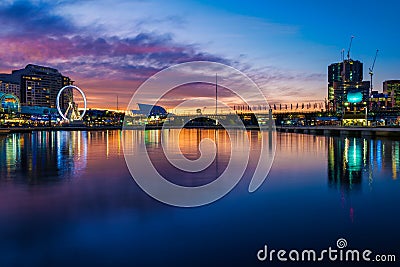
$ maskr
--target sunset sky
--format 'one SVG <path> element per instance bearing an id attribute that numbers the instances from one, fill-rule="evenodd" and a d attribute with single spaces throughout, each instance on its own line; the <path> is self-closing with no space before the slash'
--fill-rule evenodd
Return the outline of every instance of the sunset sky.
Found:
<path id="1" fill-rule="evenodd" d="M 364 62 L 364 79 L 369 80 L 368 68 L 372 63 L 376 48 L 380 50 L 375 68 L 374 85 L 376 90 L 382 91 L 382 82 L 387 79 L 400 79 L 400 62 L 398 8 L 398 1 L 265 1 L 189 1 L 116 1 L 108 0 L 86 1 L 61 1 L 0 1 L 0 41 L 0 72 L 8 73 L 13 69 L 19 69 L 30 63 L 58 68 L 62 74 L 71 77 L 87 94 L 89 107 L 115 108 L 117 94 L 121 109 L 126 106 L 135 90 L 144 80 L 162 69 L 177 63 L 199 60 L 207 60 L 225 63 L 242 71 L 253 79 L 260 87 L 269 101 L 280 103 L 311 100 L 323 100 L 327 93 L 327 65 L 339 61 L 342 47 L 347 50 L 351 34 L 355 36 L 351 53 L 352 58 Z M 196 96 L 196 91 L 189 88 L 187 97 Z"/>

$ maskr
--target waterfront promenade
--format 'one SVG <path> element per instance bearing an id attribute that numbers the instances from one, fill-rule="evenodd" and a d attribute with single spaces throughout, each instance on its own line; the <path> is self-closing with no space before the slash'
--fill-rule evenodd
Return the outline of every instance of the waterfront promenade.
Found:
<path id="1" fill-rule="evenodd" d="M 120 126 L 105 126 L 97 127 L 75 126 L 54 126 L 50 127 L 46 126 L 48 127 L 16 127 L 4 128 L 0 128 L 0 134 L 17 133 L 23 133 L 35 131 L 94 131 L 113 130 L 117 130 L 123 128 Z"/>
<path id="2" fill-rule="evenodd" d="M 278 132 L 301 133 L 307 134 L 326 135 L 333 135 L 356 136 L 368 136 L 372 137 L 376 136 L 391 137 L 400 137 L 400 127 L 353 127 L 349 126 L 345 127 L 335 126 L 298 126 L 294 127 L 290 126 L 277 126 L 276 129 Z"/>
<path id="3" fill-rule="evenodd" d="M 373 136 L 382 137 L 400 137 L 400 127 L 356 127 L 324 126 L 276 126 L 276 131 L 279 132 L 296 133 L 335 136 L 366 136 L 375 137 Z M 0 128 L 0 135 L 12 133 L 22 133 L 36 131 L 93 131 L 116 130 L 122 129 L 122 126 L 109 126 L 95 127 L 76 126 L 72 127 L 27 127 L 5 128 Z M 209 129 L 223 129 L 223 126 L 214 126 L 210 125 L 208 126 L 188 126 L 184 128 Z M 156 130 L 164 128 L 161 125 L 146 126 L 146 130 Z M 251 125 L 246 127 L 247 130 L 259 130 L 258 126 Z M 141 127 L 133 127 L 129 129 L 144 129 Z M 177 127 L 164 127 L 168 129 L 176 128 Z"/>

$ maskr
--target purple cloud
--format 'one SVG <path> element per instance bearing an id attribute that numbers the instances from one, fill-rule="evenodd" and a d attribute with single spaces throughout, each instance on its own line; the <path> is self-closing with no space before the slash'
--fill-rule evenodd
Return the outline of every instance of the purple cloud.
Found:
<path id="1" fill-rule="evenodd" d="M 272 66 L 259 68 L 226 58 L 203 51 L 195 44 L 177 43 L 172 35 L 167 33 L 143 32 L 131 37 L 112 36 L 106 35 L 98 24 L 91 27 L 80 27 L 72 23 L 70 18 L 54 13 L 61 2 L 41 1 L 17 1 L 0 3 L 0 21 L 2 28 L 0 35 L 1 44 L 0 49 L 1 56 L 0 67 L 0 72 L 9 72 L 13 69 L 21 68 L 30 63 L 45 65 L 59 69 L 63 74 L 71 77 L 81 87 L 86 91 L 89 99 L 89 105 L 95 107 L 115 107 L 114 101 L 110 101 L 117 93 L 120 97 L 120 106 L 127 104 L 133 91 L 147 78 L 164 68 L 179 63 L 200 60 L 219 62 L 234 66 L 248 74 L 262 88 L 269 88 L 273 94 L 269 95 L 266 89 L 268 98 L 288 98 L 292 95 L 305 95 L 303 89 L 286 83 L 294 80 L 298 82 L 316 79 L 324 79 L 326 75 L 318 74 L 309 74 L 289 73 L 279 70 Z M 196 95 L 197 89 L 183 91 L 188 97 Z M 179 23 L 184 23 L 179 18 L 171 17 L 170 19 Z M 185 99 L 184 93 L 179 93 L 179 99 Z M 286 94 L 284 88 L 288 88 Z"/>

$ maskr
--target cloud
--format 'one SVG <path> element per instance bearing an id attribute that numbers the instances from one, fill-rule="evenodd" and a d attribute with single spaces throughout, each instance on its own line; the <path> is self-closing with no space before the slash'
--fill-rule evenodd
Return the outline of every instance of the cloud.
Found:
<path id="1" fill-rule="evenodd" d="M 0 4 L 0 22 L 2 26 L 2 34 L 3 36 L 11 34 L 15 36 L 32 37 L 36 37 L 46 35 L 51 35 L 68 34 L 77 30 L 69 23 L 67 18 L 57 15 L 52 12 L 55 2 L 31 1 L 6 1 Z"/>
<path id="2" fill-rule="evenodd" d="M 84 88 L 89 96 L 94 93 L 97 97 L 91 98 L 97 102 L 93 105 L 108 103 L 110 90 L 122 96 L 130 95 L 137 86 L 146 79 L 158 71 L 173 64 L 196 60 L 209 60 L 227 63 L 225 59 L 199 50 L 194 44 L 180 44 L 175 42 L 169 33 L 159 34 L 152 32 L 143 32 L 132 37 L 108 36 L 96 31 L 78 27 L 66 18 L 53 13 L 54 7 L 52 2 L 42 2 L 17 1 L 0 4 L 0 21 L 5 29 L 0 35 L 1 44 L 0 49 L 1 59 L 0 70 L 9 70 L 23 67 L 29 63 L 39 64 L 57 68 L 64 74 L 74 79 L 76 83 L 89 87 Z M 121 103 L 128 102 L 122 98 Z M 124 88 L 119 87 L 123 84 Z"/>
<path id="3" fill-rule="evenodd" d="M 159 34 L 152 32 L 142 32 L 133 37 L 107 36 L 95 31 L 90 31 L 86 28 L 82 29 L 72 24 L 71 20 L 55 14 L 52 2 L 43 2 L 17 1 L 0 4 L 0 20 L 5 30 L 0 36 L 1 45 L 0 50 L 2 58 L 1 69 L 15 67 L 19 62 L 22 66 L 28 63 L 34 63 L 48 65 L 59 68 L 63 71 L 77 75 L 81 78 L 98 78 L 143 79 L 161 69 L 177 63 L 196 60 L 208 60 L 222 62 L 228 62 L 223 58 L 200 51 L 192 44 L 177 44 L 169 33 Z M 170 20 L 177 20 L 171 16 Z"/>
<path id="4" fill-rule="evenodd" d="M 238 55 L 237 59 L 228 58 L 202 50 L 197 43 L 177 42 L 171 32 L 145 31 L 143 26 L 147 23 L 154 25 L 165 22 L 176 27 L 182 27 L 186 20 L 178 16 L 168 16 L 157 19 L 153 17 L 134 21 L 133 25 L 139 25 L 142 30 L 136 34 L 122 35 L 117 33 L 113 34 L 103 30 L 101 23 L 88 26 L 73 24 L 77 21 L 59 11 L 66 4 L 71 5 L 70 1 L 8 1 L 0 3 L 0 21 L 2 28 L 0 35 L 0 57 L 0 70 L 9 72 L 13 69 L 21 68 L 30 63 L 48 66 L 59 69 L 63 74 L 71 77 L 77 84 L 83 88 L 91 101 L 89 106 L 108 107 L 114 107 L 116 102 L 112 100 L 118 93 L 121 106 L 127 104 L 133 91 L 147 78 L 166 67 L 179 63 L 191 61 L 211 61 L 223 63 L 233 66 L 246 73 L 260 86 L 269 98 L 275 99 L 304 94 L 303 87 L 294 84 L 304 81 L 323 78 L 320 74 L 308 74 L 297 72 L 289 72 L 279 69 L 274 66 L 255 67 L 251 64 L 243 64 L 244 56 Z M 192 87 L 180 92 L 177 96 L 180 100 L 188 97 L 195 96 L 198 91 Z M 221 96 L 229 97 L 229 93 Z"/>

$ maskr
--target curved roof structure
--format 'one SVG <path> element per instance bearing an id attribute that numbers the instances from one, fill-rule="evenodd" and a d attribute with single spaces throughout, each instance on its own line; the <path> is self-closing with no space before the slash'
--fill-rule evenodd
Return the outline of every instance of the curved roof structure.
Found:
<path id="1" fill-rule="evenodd" d="M 0 107 L 2 110 L 10 113 L 11 112 L 19 112 L 20 108 L 20 102 L 17 96 L 15 96 L 15 95 L 2 92 L 0 92 Z"/>
<path id="2" fill-rule="evenodd" d="M 140 114 L 150 116 L 164 116 L 168 115 L 168 112 L 163 107 L 156 105 L 152 105 L 140 103 L 138 103 L 139 110 L 133 110 L 131 111 L 135 114 Z"/>

